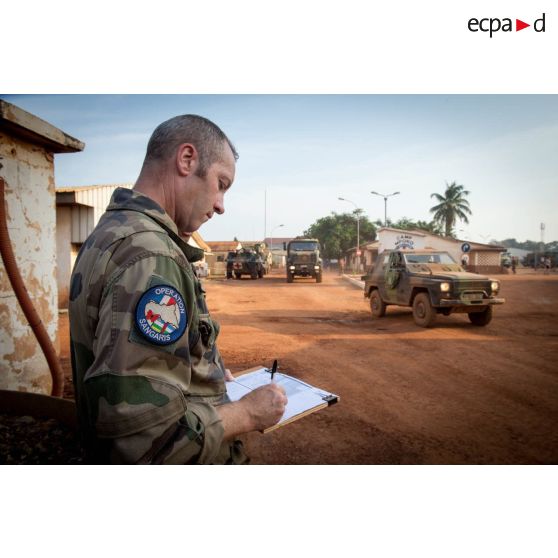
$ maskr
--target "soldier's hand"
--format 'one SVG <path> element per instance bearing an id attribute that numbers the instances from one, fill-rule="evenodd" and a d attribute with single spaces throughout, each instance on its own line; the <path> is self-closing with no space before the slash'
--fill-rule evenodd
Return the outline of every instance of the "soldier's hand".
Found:
<path id="1" fill-rule="evenodd" d="M 263 430 L 276 424 L 280 419 L 284 413 L 286 404 L 288 400 L 286 396 L 285 391 L 282 387 L 274 383 L 270 383 L 252 391 L 239 400 L 246 410 L 252 424 L 251 430 Z"/>
<path id="2" fill-rule="evenodd" d="M 224 378 L 226 382 L 229 382 L 234 380 L 234 377 L 231 372 L 230 369 L 224 369 Z"/>

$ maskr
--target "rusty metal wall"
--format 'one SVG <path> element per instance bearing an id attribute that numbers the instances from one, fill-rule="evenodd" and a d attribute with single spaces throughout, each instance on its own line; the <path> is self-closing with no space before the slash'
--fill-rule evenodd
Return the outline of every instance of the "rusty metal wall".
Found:
<path id="1" fill-rule="evenodd" d="M 36 145 L 19 140 L 0 130 L 0 174 L 6 182 L 6 208 L 8 216 L 8 228 L 17 263 L 29 294 L 58 352 L 59 350 L 57 300 L 55 224 L 55 199 L 53 155 Z M 33 333 L 20 308 L 1 261 L 0 262 L 0 388 L 49 394 L 51 389 L 51 378 L 46 361 Z"/>

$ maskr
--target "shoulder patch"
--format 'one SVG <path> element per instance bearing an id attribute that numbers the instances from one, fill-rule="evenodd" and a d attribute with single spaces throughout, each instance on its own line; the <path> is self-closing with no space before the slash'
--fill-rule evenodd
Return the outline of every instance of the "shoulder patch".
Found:
<path id="1" fill-rule="evenodd" d="M 147 340 L 158 345 L 169 345 L 181 338 L 186 329 L 188 319 L 184 300 L 176 289 L 168 285 L 159 285 L 150 288 L 142 295 L 136 307 L 135 318 L 136 327 Z"/>

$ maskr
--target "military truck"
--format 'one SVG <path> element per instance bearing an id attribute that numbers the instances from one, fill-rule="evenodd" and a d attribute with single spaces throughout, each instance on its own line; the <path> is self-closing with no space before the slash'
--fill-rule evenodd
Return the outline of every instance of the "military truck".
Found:
<path id="1" fill-rule="evenodd" d="M 230 279 L 234 276 L 237 279 L 241 279 L 242 275 L 249 275 L 253 279 L 263 278 L 266 272 L 265 266 L 261 254 L 253 250 L 243 248 L 235 252 L 229 252 L 227 258 L 227 278 Z"/>
<path id="2" fill-rule="evenodd" d="M 322 260 L 320 256 L 320 245 L 318 239 L 302 238 L 297 238 L 292 240 L 286 245 L 287 255 L 287 263 L 286 268 L 287 282 L 292 283 L 295 276 L 315 278 L 317 283 L 322 283 Z"/>
<path id="3" fill-rule="evenodd" d="M 499 282 L 493 279 L 465 271 L 447 252 L 430 250 L 415 251 L 399 250 L 386 250 L 380 254 L 377 262 L 369 274 L 362 277 L 364 281 L 364 297 L 369 298 L 372 315 L 376 319 L 384 316 L 388 305 L 412 307 L 414 320 L 417 325 L 423 327 L 431 327 L 435 322 L 438 314 L 467 313 L 471 323 L 476 326 L 485 326 L 489 324 L 493 315 L 492 306 L 505 303 L 505 299 L 497 297 L 500 287 Z"/>

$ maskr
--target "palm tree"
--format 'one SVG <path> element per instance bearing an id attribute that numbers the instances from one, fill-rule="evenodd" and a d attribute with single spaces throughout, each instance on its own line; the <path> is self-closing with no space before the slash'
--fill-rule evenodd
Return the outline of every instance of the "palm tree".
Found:
<path id="1" fill-rule="evenodd" d="M 458 185 L 455 181 L 450 184 L 446 183 L 446 189 L 444 195 L 435 193 L 431 194 L 431 198 L 434 197 L 440 203 L 429 210 L 433 215 L 433 219 L 445 228 L 445 236 L 453 236 L 453 229 L 458 218 L 467 224 L 469 223 L 467 215 L 472 215 L 468 202 L 465 198 L 470 192 L 464 189 L 464 186 Z"/>

